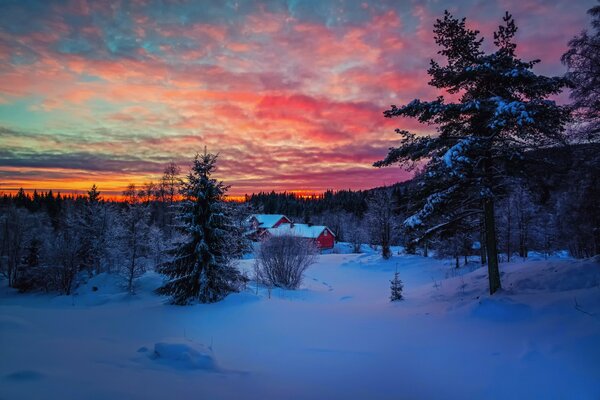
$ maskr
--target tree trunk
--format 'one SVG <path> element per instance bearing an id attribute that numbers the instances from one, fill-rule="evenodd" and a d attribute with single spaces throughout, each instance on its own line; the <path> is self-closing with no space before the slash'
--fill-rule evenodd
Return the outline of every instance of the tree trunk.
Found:
<path id="1" fill-rule="evenodd" d="M 525 258 L 527 257 L 526 244 L 526 233 L 525 228 L 526 230 L 525 224 L 523 220 L 523 216 L 521 215 L 519 217 L 519 253 L 520 257 Z M 521 213 L 522 214 L 522 210 Z"/>
<path id="2" fill-rule="evenodd" d="M 506 244 L 507 262 L 510 262 L 512 248 L 511 250 L 511 234 L 512 236 L 511 228 L 512 221 L 511 208 L 511 203 L 509 200 L 508 204 L 507 213 L 507 221 Z"/>
<path id="3" fill-rule="evenodd" d="M 520 233 L 519 244 L 519 254 L 522 258 L 526 258 L 526 254 L 524 237 L 522 232 Z"/>
<path id="4" fill-rule="evenodd" d="M 137 245 L 137 240 L 136 235 L 137 233 L 135 228 L 136 220 L 132 219 L 131 233 L 132 235 L 132 255 L 129 273 L 128 286 L 128 290 L 130 294 L 133 294 L 133 284 L 135 273 L 135 269 L 136 269 L 135 265 Z"/>
<path id="5" fill-rule="evenodd" d="M 428 243 L 426 239 L 424 242 L 424 257 L 428 257 Z"/>
<path id="6" fill-rule="evenodd" d="M 497 246 L 494 207 L 494 203 L 491 198 L 484 201 L 485 236 L 488 269 L 490 294 L 494 294 L 497 290 L 501 288 L 499 269 L 498 265 Z"/>
<path id="7" fill-rule="evenodd" d="M 479 240 L 480 246 L 479 245 L 480 249 L 479 248 L 480 253 L 481 265 L 485 265 L 487 262 L 486 252 L 485 241 L 485 228 L 484 219 L 480 217 L 479 223 L 480 227 L 480 242 Z"/>

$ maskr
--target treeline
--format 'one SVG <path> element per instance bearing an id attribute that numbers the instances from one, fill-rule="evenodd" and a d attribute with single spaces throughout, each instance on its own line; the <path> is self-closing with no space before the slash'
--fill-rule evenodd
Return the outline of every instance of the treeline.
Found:
<path id="1" fill-rule="evenodd" d="M 283 214 L 309 223 L 312 216 L 334 211 L 350 213 L 358 217 L 362 217 L 367 209 L 367 201 L 370 191 L 360 191 L 344 190 L 336 191 L 328 190 L 321 195 L 313 196 L 299 196 L 293 193 L 277 193 L 273 191 L 269 193 L 261 192 L 246 197 L 246 202 L 254 208 L 259 209 L 268 214 Z"/>
<path id="2" fill-rule="evenodd" d="M 130 292 L 134 293 L 136 279 L 147 270 L 169 261 L 175 255 L 169 250 L 182 240 L 179 217 L 183 201 L 179 200 L 180 180 L 180 169 L 172 163 L 165 168 L 165 172 L 159 184 L 147 183 L 139 187 L 131 183 L 123 193 L 123 201 L 105 200 L 95 185 L 84 195 L 75 196 L 55 194 L 51 191 L 27 193 L 20 189 L 15 195 L 5 194 L 0 197 L 0 274 L 6 278 L 9 285 L 22 291 L 42 290 L 70 295 L 78 284 L 97 274 L 105 272 L 122 274 L 124 287 Z M 243 216 L 236 214 L 244 207 L 240 204 L 225 203 L 241 233 Z M 240 254 L 245 244 L 240 240 L 230 245 L 232 254 Z"/>
<path id="3" fill-rule="evenodd" d="M 51 192 L 31 195 L 21 193 L 14 197 L 4 196 L 0 213 L 0 271 L 6 276 L 9 285 L 23 291 L 37 290 L 54 291 L 64 294 L 71 294 L 79 281 L 103 272 L 117 272 L 123 274 L 125 285 L 129 291 L 133 292 L 135 279 L 149 267 L 161 262 L 169 239 L 170 230 L 165 216 L 171 216 L 166 203 L 134 201 L 116 202 L 102 200 L 95 186 L 87 196 L 54 196 Z"/>
<path id="4" fill-rule="evenodd" d="M 531 152 L 512 169 L 518 169 L 503 183 L 503 189 L 498 197 L 497 228 L 501 257 L 508 261 L 514 255 L 526 258 L 529 251 L 538 251 L 546 254 L 565 249 L 574 257 L 591 257 L 600 251 L 600 145 L 591 143 L 542 149 Z M 385 187 L 361 191 L 346 190 L 337 192 L 329 191 L 322 196 L 305 198 L 288 193 L 260 193 L 247 197 L 252 209 L 267 213 L 280 213 L 304 222 L 326 224 L 336 235 L 336 240 L 354 243 L 357 252 L 362 242 L 378 247 L 388 254 L 390 245 L 404 245 L 408 252 L 419 252 L 426 255 L 433 249 L 439 257 L 453 257 L 459 265 L 469 256 L 481 254 L 485 263 L 481 226 L 481 214 L 477 213 L 458 224 L 430 233 L 403 224 L 422 205 L 417 199 L 424 180 L 421 172 L 413 180 Z"/>

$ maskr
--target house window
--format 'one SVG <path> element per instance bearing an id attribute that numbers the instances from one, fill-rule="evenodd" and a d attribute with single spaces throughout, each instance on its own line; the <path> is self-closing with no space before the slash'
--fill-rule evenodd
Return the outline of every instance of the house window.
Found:
<path id="1" fill-rule="evenodd" d="M 327 236 L 328 235 L 328 231 L 326 229 L 324 232 L 324 236 Z"/>

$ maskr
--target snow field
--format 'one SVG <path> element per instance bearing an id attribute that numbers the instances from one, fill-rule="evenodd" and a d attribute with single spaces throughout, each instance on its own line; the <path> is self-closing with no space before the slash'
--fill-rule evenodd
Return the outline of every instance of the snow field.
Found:
<path id="1" fill-rule="evenodd" d="M 281 398 L 312 399 L 487 398 L 594 399 L 600 397 L 600 264 L 593 260 L 580 261 L 556 258 L 501 264 L 503 291 L 490 297 L 487 292 L 487 273 L 474 262 L 455 271 L 451 262 L 416 256 L 398 256 L 396 248 L 392 259 L 385 261 L 376 254 L 324 254 L 307 272 L 302 288 L 296 291 L 274 289 L 270 291 L 251 282 L 243 293 L 231 295 L 220 303 L 185 307 L 172 306 L 151 291 L 161 284 L 161 277 L 151 272 L 141 278 L 135 297 L 126 294 L 115 275 L 99 275 L 80 287 L 75 296 L 20 295 L 9 290 L 3 281 L 0 296 L 0 399 L 60 398 L 65 399 L 158 399 L 167 397 L 221 399 L 260 399 Z M 389 283 L 397 267 L 404 285 L 405 301 L 389 303 Z M 240 260 L 240 268 L 251 272 L 254 259 Z"/>

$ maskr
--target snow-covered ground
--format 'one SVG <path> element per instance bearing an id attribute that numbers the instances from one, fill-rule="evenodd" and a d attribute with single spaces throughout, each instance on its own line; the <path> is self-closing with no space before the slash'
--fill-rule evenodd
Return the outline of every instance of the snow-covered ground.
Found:
<path id="1" fill-rule="evenodd" d="M 600 265 L 597 260 L 579 261 L 561 258 L 530 260 L 501 265 L 504 290 L 491 297 L 487 294 L 487 273 L 475 263 L 455 271 L 449 262 L 414 256 L 397 256 L 385 262 L 376 254 L 325 254 L 308 271 L 303 288 L 297 291 L 274 290 L 271 294 L 251 283 L 246 292 L 236 294 L 217 304 L 180 307 L 165 304 L 166 300 L 151 293 L 162 279 L 152 272 L 140 278 L 137 296 L 128 296 L 119 286 L 115 275 L 99 275 L 78 289 L 76 296 L 20 295 L 8 289 L 3 281 L 0 293 L 0 399 L 8 399 L 408 399 L 600 399 Z M 405 286 L 405 301 L 389 303 L 389 282 L 397 267 Z M 253 260 L 242 260 L 239 267 L 251 270 Z"/>

